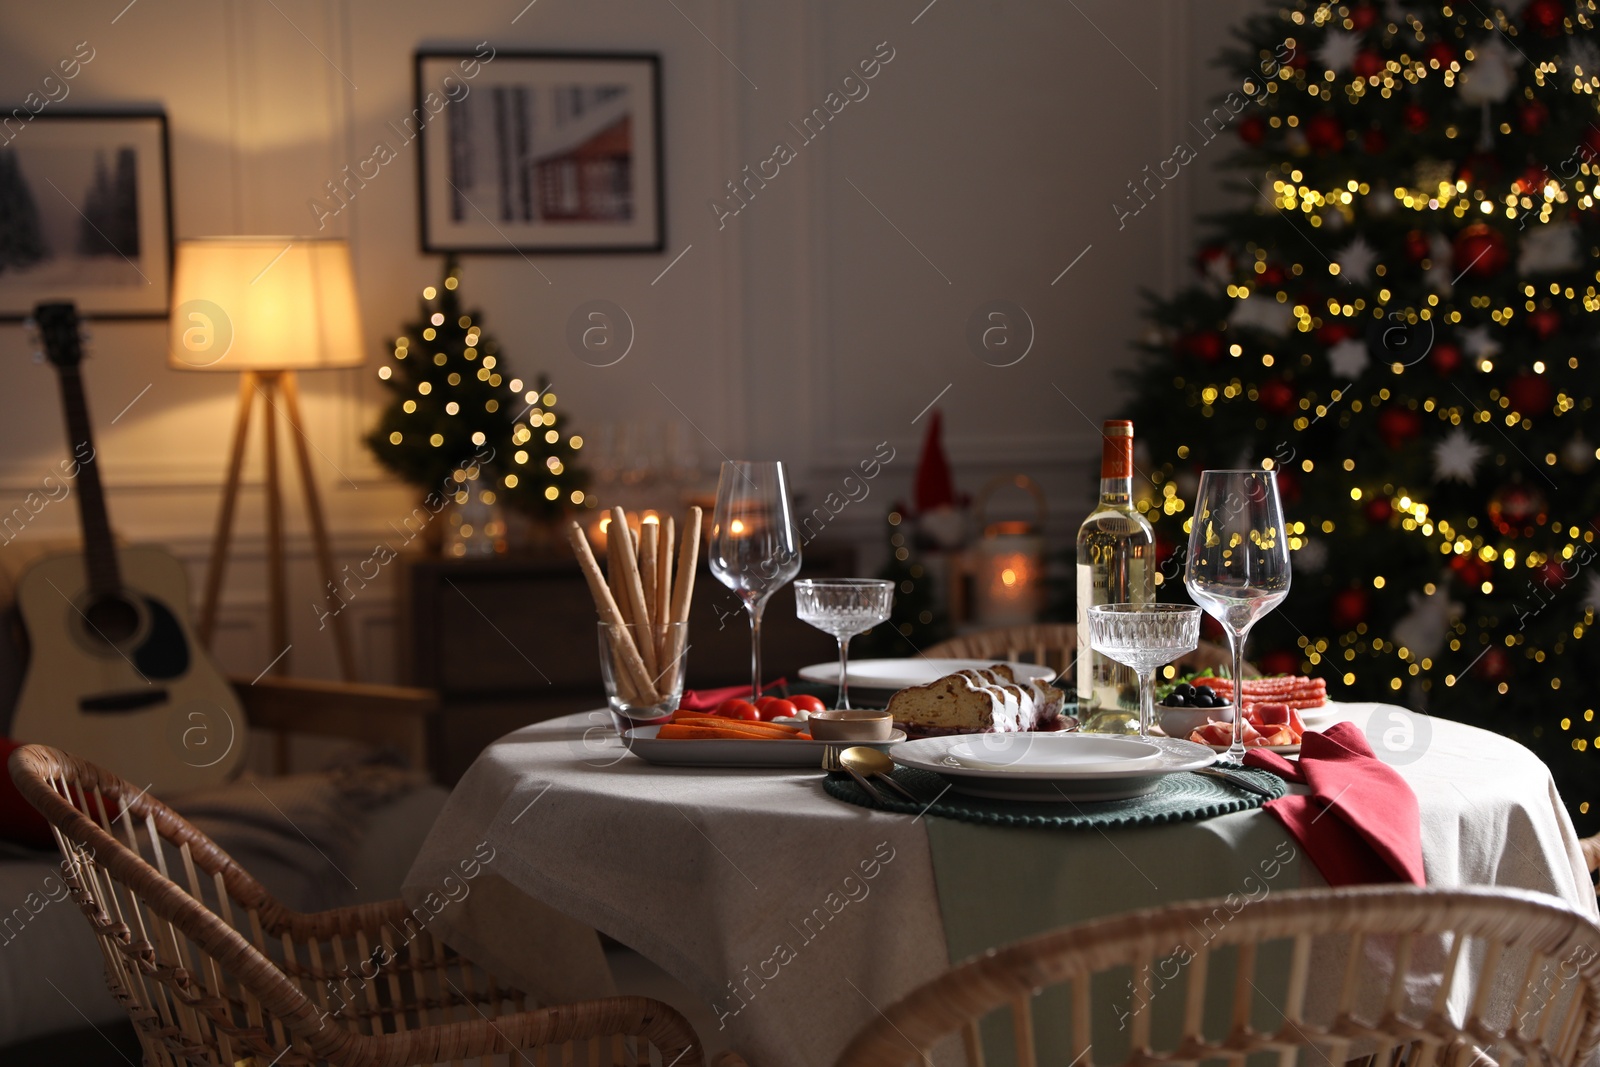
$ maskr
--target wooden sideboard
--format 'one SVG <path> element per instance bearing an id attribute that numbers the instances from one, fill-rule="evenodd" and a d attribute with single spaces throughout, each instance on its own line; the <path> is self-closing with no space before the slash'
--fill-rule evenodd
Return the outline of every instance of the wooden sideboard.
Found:
<path id="1" fill-rule="evenodd" d="M 431 746 L 433 775 L 442 783 L 454 784 L 485 744 L 521 726 L 564 714 L 604 706 L 594 607 L 581 572 L 568 553 L 544 555 L 511 555 L 474 559 L 418 559 L 402 568 L 398 657 L 406 683 L 439 690 L 442 705 Z M 702 565 L 696 581 L 690 619 L 687 685 L 704 688 L 749 682 L 749 623 L 739 600 Z M 837 657 L 834 639 L 796 619 L 793 585 L 786 585 L 769 600 L 763 618 L 763 673 L 768 682 L 784 675 L 793 680 L 799 667 Z M 801 577 L 844 577 L 856 573 L 853 547 L 812 543 L 804 549 Z"/>

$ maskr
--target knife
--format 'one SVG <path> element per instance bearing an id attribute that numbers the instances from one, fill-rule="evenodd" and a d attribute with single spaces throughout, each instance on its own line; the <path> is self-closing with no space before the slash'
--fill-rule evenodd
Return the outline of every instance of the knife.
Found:
<path id="1" fill-rule="evenodd" d="M 1227 770 L 1213 767 L 1207 767 L 1196 770 L 1192 773 L 1224 781 L 1248 792 L 1271 799 L 1277 799 L 1277 794 L 1273 791 L 1261 786 L 1243 776 Z"/>

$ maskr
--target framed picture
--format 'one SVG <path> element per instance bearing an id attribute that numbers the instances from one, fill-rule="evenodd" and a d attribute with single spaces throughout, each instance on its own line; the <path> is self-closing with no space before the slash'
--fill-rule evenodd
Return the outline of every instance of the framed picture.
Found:
<path id="1" fill-rule="evenodd" d="M 71 299 L 83 315 L 98 319 L 167 317 L 172 255 L 172 228 L 167 129 L 164 113 L 40 113 L 31 117 L 20 107 L 0 120 L 0 321 L 24 319 L 41 300 Z"/>
<path id="2" fill-rule="evenodd" d="M 418 135 L 422 249 L 427 252 L 526 253 L 660 252 L 664 247 L 659 56 L 652 54 L 507 53 L 482 45 L 477 52 L 419 52 L 416 57 L 416 108 L 398 133 Z"/>

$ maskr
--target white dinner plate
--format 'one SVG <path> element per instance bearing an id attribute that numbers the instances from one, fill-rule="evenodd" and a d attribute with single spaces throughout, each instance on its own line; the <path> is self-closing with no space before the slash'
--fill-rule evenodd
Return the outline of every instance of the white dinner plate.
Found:
<path id="1" fill-rule="evenodd" d="M 828 747 L 843 748 L 857 745 L 885 750 L 904 741 L 906 736 L 902 730 L 893 730 L 888 741 L 850 742 L 783 739 L 736 740 L 719 738 L 662 740 L 657 736 L 660 726 L 633 727 L 623 736 L 623 743 L 632 754 L 650 763 L 669 766 L 765 768 L 787 768 L 800 767 L 821 770 L 823 750 Z"/>
<path id="2" fill-rule="evenodd" d="M 940 774 L 958 791 L 982 797 L 1074 802 L 1119 800 L 1143 795 L 1155 789 L 1164 775 L 1203 768 L 1218 758 L 1207 746 L 1169 738 L 1142 739 L 1078 733 L 1001 733 L 931 737 L 897 744 L 889 753 L 896 763 Z"/>
<path id="3" fill-rule="evenodd" d="M 961 670 L 986 668 L 1003 661 L 995 659 L 970 659 L 912 657 L 908 658 L 851 660 L 848 667 L 848 684 L 854 687 L 896 690 L 926 684 Z M 828 662 L 802 667 L 798 673 L 805 680 L 822 684 L 837 685 L 839 676 L 838 662 Z M 1008 665 L 1019 680 L 1024 682 L 1035 679 L 1049 680 L 1055 677 L 1056 672 L 1045 666 L 1008 661 Z"/>
<path id="4" fill-rule="evenodd" d="M 1330 725 L 1345 718 L 1345 713 L 1341 705 L 1330 702 L 1316 708 L 1304 709 L 1297 710 L 1301 720 L 1307 727 L 1314 725 L 1320 727 Z"/>

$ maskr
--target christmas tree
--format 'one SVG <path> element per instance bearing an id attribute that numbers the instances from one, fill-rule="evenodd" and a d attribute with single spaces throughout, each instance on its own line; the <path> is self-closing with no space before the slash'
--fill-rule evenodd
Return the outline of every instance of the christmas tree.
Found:
<path id="1" fill-rule="evenodd" d="M 865 658 L 894 658 L 920 655 L 924 649 L 951 636 L 949 620 L 937 596 L 933 576 L 929 573 L 917 538 L 906 536 L 909 526 L 903 505 L 897 505 L 887 514 L 889 558 L 876 577 L 895 582 L 891 616 L 885 625 L 876 626 L 856 638 L 851 646 L 853 654 Z"/>
<path id="2" fill-rule="evenodd" d="M 576 459 L 583 440 L 564 431 L 564 421 L 554 410 L 558 398 L 545 378 L 524 393 L 524 383 L 503 367 L 497 343 L 481 329 L 482 312 L 462 312 L 456 262 L 447 260 L 441 285 L 423 289 L 421 318 L 394 341 L 393 362 L 379 368 L 378 375 L 395 397 L 366 441 L 382 464 L 407 482 L 465 503 L 468 482 L 475 483 L 483 504 L 501 503 L 538 518 L 556 518 L 567 508 L 584 505 L 586 478 Z"/>
<path id="3" fill-rule="evenodd" d="M 42 233 L 38 209 L 25 178 L 22 174 L 14 150 L 0 151 L 0 271 L 31 266 L 44 258 L 47 252 Z"/>
<path id="4" fill-rule="evenodd" d="M 1600 54 L 1594 1 L 1528 0 L 1521 4 L 1322 4 L 1291 1 L 1247 21 L 1238 33 L 1245 46 L 1223 57 L 1239 86 L 1205 124 L 1235 133 L 1241 207 L 1214 220 L 1216 237 L 1198 255 L 1199 280 L 1169 299 L 1151 299 L 1154 324 L 1129 413 L 1141 437 L 1139 506 L 1153 522 L 1166 555 L 1165 596 L 1181 598 L 1181 546 L 1201 469 L 1263 466 L 1280 471 L 1295 576 L 1288 601 L 1253 631 L 1249 656 L 1264 669 L 1324 675 L 1336 699 L 1389 701 L 1485 727 L 1527 743 L 1549 764 L 1580 828 L 1600 829 L 1590 745 L 1600 746 L 1600 649 L 1590 637 L 1600 590 L 1593 563 L 1600 508 L 1591 395 L 1600 307 L 1600 212 L 1593 197 L 1600 174 Z"/>

